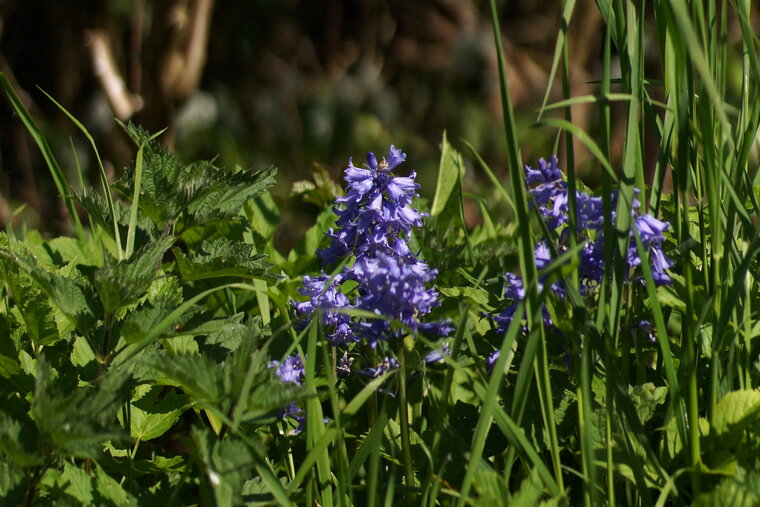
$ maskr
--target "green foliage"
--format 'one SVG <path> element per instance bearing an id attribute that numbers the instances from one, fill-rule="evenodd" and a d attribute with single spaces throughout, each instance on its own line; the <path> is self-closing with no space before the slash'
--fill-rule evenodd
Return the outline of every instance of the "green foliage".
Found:
<path id="1" fill-rule="evenodd" d="M 251 310 L 247 289 L 231 289 L 240 280 L 255 279 L 265 284 L 280 281 L 276 267 L 257 252 L 243 207 L 273 183 L 274 169 L 227 171 L 204 161 L 186 166 L 143 130 L 128 124 L 125 128 L 141 149 L 139 188 L 132 166 L 114 187 L 124 196 L 110 207 L 95 189 L 81 188 L 75 194 L 95 228 L 78 238 L 43 238 L 33 230 L 20 240 L 0 232 L 0 266 L 3 310 L 0 314 L 0 391 L 0 496 L 18 500 L 89 505 L 94 504 L 133 505 L 194 498 L 200 483 L 188 473 L 204 473 L 208 465 L 219 469 L 230 489 L 215 495 L 220 502 L 240 501 L 243 485 L 259 473 L 249 457 L 261 455 L 266 442 L 255 430 L 274 421 L 282 407 L 305 396 L 297 386 L 282 384 L 269 366 L 266 337 L 270 334 L 261 317 L 237 312 L 236 305 Z M 210 460 L 194 462 L 178 451 L 201 434 Z M 228 474 L 219 460 L 251 465 Z M 231 228 L 250 232 L 235 240 L 225 237 Z M 122 237 L 131 243 L 127 248 L 117 243 Z M 256 209 L 250 217 L 261 223 Z"/>
<path id="2" fill-rule="evenodd" d="M 492 2 L 510 175 L 505 186 L 472 148 L 473 164 L 443 135 L 437 187 L 424 225 L 408 242 L 438 272 L 435 288 L 442 300 L 431 317 L 450 320 L 453 334 L 434 343 L 421 333 L 372 347 L 351 342 L 341 358 L 316 318 L 302 329 L 294 324 L 291 300 L 302 301 L 301 280 L 322 268 L 315 254 L 336 217 L 329 207 L 340 187 L 318 166 L 312 182 L 298 182 L 290 194 L 324 210 L 289 252 L 279 252 L 273 241 L 281 224 L 277 202 L 266 190 L 273 184 L 275 170 L 224 169 L 207 160 L 186 164 L 146 131 L 130 124 L 123 127 L 136 145 L 136 160 L 116 183 L 102 189 L 79 188 L 73 194 L 93 226 L 74 237 L 46 238 L 34 231 L 0 233 L 0 496 L 15 504 L 217 505 L 390 505 L 401 500 L 417 505 L 756 505 L 760 500 L 760 368 L 757 359 L 760 331 L 757 134 L 760 123 L 760 83 L 748 2 L 597 2 L 606 25 L 602 75 L 596 95 L 571 98 L 565 85 L 563 101 L 542 105 L 535 128 L 560 130 L 565 137 L 563 160 L 569 187 L 602 197 L 603 206 L 612 212 L 611 191 L 619 190 L 615 218 L 605 220 L 604 278 L 598 287 L 576 287 L 579 254 L 587 245 L 577 237 L 538 271 L 533 250 L 536 238 L 550 235 L 525 188 L 496 5 Z M 656 288 L 641 237 L 628 233 L 635 186 L 643 208 L 671 224 L 664 241 L 673 284 Z M 510 325 L 500 333 L 491 317 L 505 307 L 503 274 L 520 272 L 526 288 Z M 568 34 L 575 1 L 562 1 L 562 21 L 550 77 L 569 82 Z M 44 138 L 4 78 L 0 81 L 40 147 L 60 189 L 69 188 Z M 603 185 L 592 190 L 576 178 L 572 137 L 588 148 Z M 272 362 L 296 353 L 304 360 L 303 385 L 281 381 Z M 571 105 L 597 106 L 599 132 L 585 132 L 572 122 Z M 346 363 L 375 368 L 391 350 L 400 366 L 377 376 L 343 375 Z M 624 102 L 625 129 L 616 145 L 610 127 L 611 101 Z M 646 185 L 644 137 L 650 131 L 658 154 L 651 186 Z M 645 260 L 634 272 L 625 271 L 629 245 Z M 471 169 L 485 172 L 491 187 L 479 189 L 468 176 Z M 742 69 L 739 93 L 726 82 L 731 65 Z M 735 15 L 742 36 L 728 45 L 728 19 Z M 621 147 L 620 172 L 616 171 L 613 146 Z M 427 352 L 451 350 L 433 362 Z M 481 212 L 475 226 L 467 211 Z M 550 288 L 563 282 L 563 296 Z M 74 209 L 69 191 L 61 197 Z"/>

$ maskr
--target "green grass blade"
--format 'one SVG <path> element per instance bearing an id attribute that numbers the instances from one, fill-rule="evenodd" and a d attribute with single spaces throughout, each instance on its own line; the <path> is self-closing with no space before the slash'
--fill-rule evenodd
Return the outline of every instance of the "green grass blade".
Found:
<path id="1" fill-rule="evenodd" d="M 40 90 L 44 94 L 76 125 L 89 141 L 92 147 L 98 163 L 99 173 L 104 194 L 114 225 L 114 236 L 117 252 L 117 260 L 124 260 L 124 253 L 121 241 L 117 218 L 114 203 L 105 171 L 98 149 L 94 140 L 86 128 L 70 113 L 66 109 L 44 90 Z"/>
<path id="2" fill-rule="evenodd" d="M 67 180 L 45 138 L 42 132 L 21 100 L 13 88 L 10 82 L 5 74 L 0 72 L 0 83 L 14 108 L 37 145 L 50 171 L 59 194 L 64 201 L 66 207 L 74 221 L 77 233 L 81 240 L 84 236 L 82 226 L 74 205 L 69 185 Z"/>
<path id="3" fill-rule="evenodd" d="M 141 144 L 137 152 L 135 163 L 134 188 L 132 200 L 130 208 L 130 217 L 128 229 L 125 258 L 130 258 L 134 250 L 134 245 L 137 217 L 139 206 L 140 192 L 143 169 L 143 153 L 145 145 L 163 133 L 166 129 L 154 134 Z"/>

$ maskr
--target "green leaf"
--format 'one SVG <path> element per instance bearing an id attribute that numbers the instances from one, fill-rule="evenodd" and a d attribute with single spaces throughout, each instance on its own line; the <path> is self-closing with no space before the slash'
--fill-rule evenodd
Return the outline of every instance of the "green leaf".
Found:
<path id="1" fill-rule="evenodd" d="M 176 423 L 179 418 L 189 407 L 189 401 L 186 396 L 172 392 L 159 399 L 162 390 L 161 386 L 155 386 L 146 394 L 131 403 L 130 414 L 130 435 L 134 438 L 144 441 L 152 440 L 164 434 Z"/>
<path id="2" fill-rule="evenodd" d="M 173 249 L 178 268 L 184 281 L 188 281 L 225 277 L 238 277 L 276 281 L 278 277 L 269 273 L 272 265 L 264 261 L 266 254 L 256 254 L 254 246 L 243 242 L 224 239 L 219 239 L 212 241 L 204 241 L 199 250 L 191 258 L 187 256 L 178 248 Z"/>
<path id="3" fill-rule="evenodd" d="M 215 404 L 220 400 L 223 390 L 220 380 L 221 375 L 218 364 L 209 358 L 197 355 L 178 354 L 170 358 L 155 356 L 145 361 L 147 365 L 155 369 L 164 377 L 162 381 L 170 385 L 175 385 L 179 387 L 195 402 Z"/>
<path id="4" fill-rule="evenodd" d="M 456 214 L 458 210 L 458 206 L 459 196 L 457 190 L 457 186 L 463 176 L 464 168 L 462 157 L 448 142 L 445 131 L 444 130 L 441 146 L 441 154 L 436 191 L 431 208 L 430 215 L 434 217 L 440 214 L 446 210 L 450 213 Z"/>
<path id="5" fill-rule="evenodd" d="M 260 171 L 245 169 L 235 173 L 223 170 L 208 164 L 195 169 L 191 168 L 183 173 L 183 177 L 193 171 L 199 176 L 196 180 L 191 178 L 182 181 L 180 191 L 193 195 L 188 199 L 187 213 L 194 223 L 204 223 L 211 220 L 228 219 L 236 216 L 246 202 L 263 193 L 275 183 L 276 168 L 270 166 Z"/>
<path id="6" fill-rule="evenodd" d="M 665 402 L 667 395 L 667 387 L 663 386 L 657 387 L 650 382 L 636 386 L 628 386 L 628 393 L 636 409 L 636 411 L 642 423 L 645 423 L 653 417 L 657 406 Z"/>
<path id="7" fill-rule="evenodd" d="M 288 255 L 289 271 L 292 275 L 297 276 L 310 271 L 319 269 L 320 264 L 316 255 L 317 249 L 325 243 L 325 232 L 335 223 L 336 217 L 332 209 L 326 209 L 319 214 L 314 225 L 305 232 Z"/>
<path id="8" fill-rule="evenodd" d="M 96 469 L 95 484 L 96 494 L 101 498 L 98 500 L 105 500 L 110 502 L 116 506 L 137 506 L 137 501 L 135 497 L 123 489 L 119 482 L 110 476 L 95 462 Z"/>
<path id="9" fill-rule="evenodd" d="M 486 309 L 490 308 L 488 304 L 488 293 L 486 290 L 479 287 L 460 287 L 440 288 L 438 289 L 440 293 L 448 297 L 466 301 L 473 303 L 479 307 Z"/>
<path id="10" fill-rule="evenodd" d="M 111 369 L 101 376 L 93 387 L 81 386 L 73 389 L 52 376 L 52 369 L 42 354 L 37 362 L 34 397 L 31 408 L 31 416 L 40 432 L 57 450 L 60 455 L 82 458 L 93 458 L 101 451 L 104 442 L 119 439 L 122 435 L 116 422 L 116 413 L 122 403 L 129 374 L 123 371 Z"/>
<path id="11" fill-rule="evenodd" d="M 80 336 L 75 338 L 71 354 L 71 361 L 74 366 L 83 367 L 87 366 L 96 361 L 96 357 L 90 345 L 86 339 Z"/>
<path id="12" fill-rule="evenodd" d="M 60 338 L 55 320 L 47 297 L 27 276 L 12 276 L 10 280 L 16 306 L 19 310 L 24 322 L 27 333 L 35 345 L 50 345 L 56 342 Z"/>
<path id="13" fill-rule="evenodd" d="M 713 423 L 713 427 L 718 435 L 733 432 L 738 432 L 742 428 L 756 420 L 760 414 L 760 391 L 756 390 L 740 390 L 731 392 L 726 395 L 717 403 L 714 414 Z"/>
<path id="14" fill-rule="evenodd" d="M 60 476 L 60 480 L 61 486 L 65 492 L 81 502 L 84 505 L 91 505 L 93 501 L 93 489 L 92 478 L 82 469 L 74 465 L 67 461 L 64 465 L 63 471 Z"/>
<path id="15" fill-rule="evenodd" d="M 718 484 L 716 488 L 709 492 L 699 495 L 691 507 L 721 507 L 725 506 L 738 507 L 753 507 L 760 504 L 760 497 L 733 478 L 726 478 Z"/>
<path id="16" fill-rule="evenodd" d="M 143 306 L 138 309 L 131 311 L 119 326 L 120 333 L 125 342 L 129 344 L 141 342 L 152 331 L 165 319 L 170 316 L 175 309 L 175 306 L 161 306 L 157 307 L 149 306 Z M 177 317 L 174 321 L 170 323 L 164 334 L 171 334 L 177 326 L 191 318 L 194 312 L 189 312 Z"/>
<path id="17" fill-rule="evenodd" d="M 176 219 L 182 211 L 187 198 L 179 190 L 178 179 L 183 170 L 183 165 L 177 157 L 155 139 L 151 139 L 151 135 L 142 128 L 130 123 L 122 126 L 138 147 L 143 147 L 142 170 L 141 186 L 139 190 L 139 209 L 158 226 L 169 220 Z M 126 168 L 123 177 L 114 184 L 115 188 L 128 198 L 132 198 L 134 193 L 136 169 L 134 164 Z"/>
<path id="18" fill-rule="evenodd" d="M 244 208 L 245 214 L 252 229 L 263 238 L 268 240 L 272 238 L 280 221 L 280 211 L 269 192 L 265 192 L 260 195 L 248 201 Z"/>
<path id="19" fill-rule="evenodd" d="M 253 456 L 250 450 L 245 444 L 235 437 L 226 438 L 221 441 L 217 441 L 208 430 L 194 427 L 191 433 L 194 445 L 197 451 L 194 456 L 198 461 L 203 470 L 204 485 L 212 491 L 215 505 L 222 507 L 237 505 L 241 503 L 243 484 L 251 477 L 254 464 Z"/>
<path id="20" fill-rule="evenodd" d="M 129 259 L 114 263 L 113 259 L 107 258 L 105 266 L 95 272 L 95 285 L 106 312 L 111 314 L 123 307 L 136 302 L 148 289 L 154 280 L 160 267 L 163 256 L 173 242 L 173 238 L 164 238 L 145 246 L 138 251 Z"/>
<path id="21" fill-rule="evenodd" d="M 28 467 L 41 465 L 43 462 L 43 457 L 37 448 L 38 442 L 38 438 L 36 430 L 32 425 L 24 424 L 23 429 L 21 423 L 13 419 L 4 412 L 0 412 L 0 451 L 8 458 L 10 462 L 20 467 Z"/>
<path id="22" fill-rule="evenodd" d="M 20 505 L 23 503 L 25 490 L 24 485 L 24 475 L 21 469 L 6 460 L 0 460 L 0 497 L 10 505 Z"/>

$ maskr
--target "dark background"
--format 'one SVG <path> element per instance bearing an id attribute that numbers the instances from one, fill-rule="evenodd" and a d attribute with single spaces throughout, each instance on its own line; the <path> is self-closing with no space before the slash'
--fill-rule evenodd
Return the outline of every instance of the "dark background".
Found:
<path id="1" fill-rule="evenodd" d="M 113 74 L 124 80 L 123 96 L 134 109 L 120 118 L 141 123 L 150 130 L 170 129 L 161 138 L 186 160 L 217 157 L 220 165 L 258 167 L 275 163 L 280 169 L 275 195 L 295 233 L 307 225 L 316 208 L 290 196 L 291 182 L 308 177 L 316 162 L 325 166 L 337 182 L 350 156 L 360 161 L 367 150 L 385 153 L 391 143 L 407 151 L 409 168 L 416 168 L 424 197 L 433 194 L 442 131 L 464 153 L 463 138 L 474 145 L 498 175 L 505 175 L 504 141 L 489 3 L 475 0 L 326 0 L 322 1 L 136 0 L 0 0 L 0 70 L 7 74 L 44 131 L 71 182 L 76 181 L 70 136 L 88 181 L 97 182 L 97 166 L 84 137 L 37 87 L 51 94 L 89 129 L 95 138 L 113 180 L 136 153 L 112 118 L 119 116 L 96 72 L 104 57 L 93 49 L 104 40 Z M 530 129 L 545 92 L 561 15 L 559 0 L 498 2 L 525 163 L 550 154 L 557 140 L 556 131 Z M 15 220 L 56 234 L 69 229 L 46 165 L 4 96 L 0 101 L 0 222 L 5 225 L 24 202 L 29 204 Z M 604 25 L 593 0 L 578 0 L 569 33 L 571 95 L 584 95 L 598 90 L 590 81 L 600 78 Z M 594 137 L 599 128 L 592 108 L 574 107 L 572 120 Z M 581 149 L 576 163 L 592 185 L 599 170 Z M 657 44 L 647 44 L 648 77 L 657 78 Z M 469 190 L 479 191 L 486 181 L 472 166 L 467 173 Z M 562 98 L 559 75 L 552 91 L 552 101 Z M 623 122 L 615 121 L 613 132 L 622 133 Z M 468 213 L 468 219 L 477 223 L 477 213 Z M 616 142 L 612 159 L 620 152 Z"/>

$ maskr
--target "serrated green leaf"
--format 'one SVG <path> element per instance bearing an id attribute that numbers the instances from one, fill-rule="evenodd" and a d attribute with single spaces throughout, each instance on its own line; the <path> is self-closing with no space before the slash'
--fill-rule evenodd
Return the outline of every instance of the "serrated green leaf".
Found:
<path id="1" fill-rule="evenodd" d="M 173 249 L 178 268 L 184 281 L 189 281 L 225 277 L 238 277 L 276 281 L 278 277 L 268 272 L 272 265 L 264 261 L 266 255 L 255 253 L 255 249 L 252 245 L 242 242 L 222 239 L 211 241 L 204 241 L 199 250 L 192 257 L 188 257 L 178 248 Z"/>
<path id="2" fill-rule="evenodd" d="M 75 338 L 71 354 L 71 361 L 74 366 L 83 367 L 95 362 L 96 357 L 90 345 L 86 339 L 80 336 Z"/>
<path id="3" fill-rule="evenodd" d="M 95 462 L 96 469 L 95 482 L 95 493 L 100 497 L 99 500 L 106 500 L 117 506 L 137 506 L 137 501 L 135 497 L 122 488 L 118 481 L 110 476 Z"/>
<path id="4" fill-rule="evenodd" d="M 178 354 L 169 359 L 162 357 L 151 357 L 145 361 L 147 365 L 155 369 L 163 376 L 166 383 L 179 386 L 193 400 L 202 403 L 217 403 L 222 395 L 221 376 L 218 365 L 210 359 L 199 355 Z"/>
<path id="5" fill-rule="evenodd" d="M 38 436 L 35 428 L 27 423 L 23 427 L 19 421 L 13 419 L 4 412 L 0 412 L 0 450 L 11 462 L 20 467 L 26 467 L 37 466 L 43 463 L 44 459 L 37 448 L 38 442 Z"/>
<path id="6" fill-rule="evenodd" d="M 64 464 L 63 470 L 60 476 L 61 486 L 65 492 L 81 502 L 84 505 L 91 505 L 93 501 L 93 489 L 92 478 L 83 470 L 67 461 Z"/>
<path id="7" fill-rule="evenodd" d="M 156 307 L 148 306 L 144 306 L 128 313 L 127 317 L 120 324 L 119 329 L 122 337 L 126 343 L 137 343 L 143 340 L 154 328 L 174 311 L 175 307 L 162 306 Z M 189 312 L 179 317 L 176 321 L 171 323 L 165 334 L 170 334 L 178 325 L 192 317 L 193 312 Z"/>
<path id="8" fill-rule="evenodd" d="M 477 287 L 448 287 L 438 288 L 439 292 L 445 296 L 461 300 L 467 300 L 475 304 L 484 309 L 489 308 L 488 301 L 489 298 L 488 293 L 485 289 Z"/>
<path id="9" fill-rule="evenodd" d="M 726 478 L 719 483 L 713 490 L 699 495 L 691 507 L 721 507 L 725 506 L 738 507 L 754 507 L 760 504 L 760 497 L 741 484 L 735 478 Z"/>
<path id="10" fill-rule="evenodd" d="M 246 480 L 251 477 L 254 464 L 253 456 L 250 450 L 243 442 L 233 437 L 218 441 L 206 430 L 193 427 L 192 436 L 197 452 L 196 456 L 203 468 L 205 482 L 212 490 L 216 505 L 223 507 L 237 505 L 241 502 L 243 486 Z"/>
<path id="11" fill-rule="evenodd" d="M 24 481 L 24 475 L 21 469 L 6 460 L 0 460 L 0 497 L 10 505 L 20 505 L 23 501 L 25 492 L 23 487 Z"/>
<path id="12" fill-rule="evenodd" d="M 234 173 L 210 166 L 202 168 L 202 173 L 205 179 L 201 184 L 195 182 L 191 183 L 196 190 L 188 201 L 186 214 L 196 223 L 203 223 L 211 220 L 228 219 L 236 216 L 246 202 L 260 195 L 275 183 L 274 177 L 277 171 L 275 167 L 268 167 L 259 171 L 247 169 Z M 183 183 L 183 188 L 187 188 L 187 183 Z"/>
<path id="13" fill-rule="evenodd" d="M 141 127 L 130 124 L 121 125 L 138 147 L 144 146 L 139 208 L 148 217 L 158 226 L 168 220 L 176 219 L 182 211 L 187 197 L 179 192 L 178 179 L 183 170 L 183 165 L 177 157 L 155 139 L 150 139 L 151 135 Z M 135 164 L 126 168 L 122 178 L 113 186 L 126 197 L 131 199 L 134 191 Z"/>
<path id="14" fill-rule="evenodd" d="M 94 280 L 97 291 L 106 312 L 111 314 L 123 307 L 136 302 L 146 292 L 157 276 L 163 256 L 173 242 L 173 238 L 163 238 L 157 241 L 144 246 L 130 258 L 119 262 L 115 262 L 109 258 L 103 268 L 96 270 Z"/>
<path id="15" fill-rule="evenodd" d="M 31 416 L 40 432 L 57 450 L 60 455 L 84 458 L 92 458 L 100 452 L 105 441 L 118 439 L 122 436 L 118 426 L 115 422 L 117 411 L 121 405 L 129 376 L 127 372 L 111 369 L 101 376 L 94 387 L 81 386 L 71 390 L 69 386 L 61 384 L 54 379 L 50 365 L 41 354 L 37 362 L 34 397 L 31 408 Z"/>
<path id="16" fill-rule="evenodd" d="M 26 276 L 11 277 L 11 289 L 14 294 L 14 299 L 23 319 L 27 333 L 35 345 L 51 345 L 60 339 L 58 328 L 46 295 Z"/>
<path id="17" fill-rule="evenodd" d="M 640 385 L 628 387 L 628 392 L 642 423 L 645 423 L 653 417 L 657 406 L 664 403 L 667 396 L 667 387 L 663 386 L 656 387 L 652 382 Z"/>
<path id="18" fill-rule="evenodd" d="M 738 432 L 740 428 L 758 419 L 760 415 L 760 391 L 756 390 L 741 390 L 731 392 L 724 396 L 717 404 L 714 412 L 713 423 L 713 427 L 718 434 L 724 434 L 728 432 Z"/>
<path id="19" fill-rule="evenodd" d="M 172 392 L 159 399 L 162 390 L 160 386 L 156 386 L 138 400 L 131 403 L 130 414 L 130 433 L 132 437 L 144 441 L 151 440 L 160 436 L 169 430 L 189 407 L 189 401 L 186 396 Z"/>

